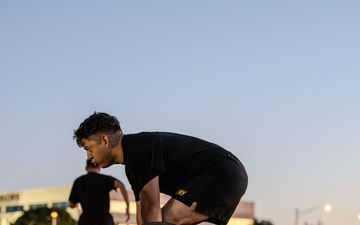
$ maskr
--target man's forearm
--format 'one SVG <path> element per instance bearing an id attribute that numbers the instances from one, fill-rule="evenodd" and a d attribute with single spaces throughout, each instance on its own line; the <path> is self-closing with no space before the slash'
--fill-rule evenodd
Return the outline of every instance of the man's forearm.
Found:
<path id="1" fill-rule="evenodd" d="M 142 203 L 141 207 L 141 211 L 143 223 L 154 222 L 161 222 L 162 220 L 161 208 L 153 205 L 143 205 Z"/>

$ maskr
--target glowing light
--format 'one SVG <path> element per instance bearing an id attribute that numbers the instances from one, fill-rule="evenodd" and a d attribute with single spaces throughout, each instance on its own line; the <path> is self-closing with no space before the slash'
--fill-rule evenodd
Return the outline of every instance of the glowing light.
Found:
<path id="1" fill-rule="evenodd" d="M 329 212 L 332 210 L 332 206 L 330 204 L 326 204 L 324 207 L 324 211 Z"/>
<path id="2" fill-rule="evenodd" d="M 57 218 L 58 217 L 58 213 L 56 212 L 51 212 L 50 216 L 53 218 Z"/>

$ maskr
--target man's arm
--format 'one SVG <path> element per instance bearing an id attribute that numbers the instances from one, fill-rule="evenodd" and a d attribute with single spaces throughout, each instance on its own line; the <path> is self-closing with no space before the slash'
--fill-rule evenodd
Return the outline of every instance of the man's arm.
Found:
<path id="1" fill-rule="evenodd" d="M 128 193 L 123 183 L 120 181 L 116 179 L 114 182 L 114 186 L 116 189 L 119 188 L 121 192 L 126 203 L 126 214 L 125 212 L 126 218 L 126 222 L 130 219 L 129 206 L 129 202 Z"/>
<path id="2" fill-rule="evenodd" d="M 142 189 L 140 193 L 140 200 L 142 221 L 143 223 L 154 222 L 160 222 L 162 221 L 162 217 L 160 205 L 160 195 L 159 180 L 158 176 L 157 176 L 147 183 Z"/>
<path id="3" fill-rule="evenodd" d="M 74 208 L 76 207 L 78 202 L 79 202 L 79 198 L 76 189 L 77 191 L 76 185 L 77 187 L 77 180 L 75 180 L 72 186 L 69 197 L 69 206 L 70 208 Z"/>

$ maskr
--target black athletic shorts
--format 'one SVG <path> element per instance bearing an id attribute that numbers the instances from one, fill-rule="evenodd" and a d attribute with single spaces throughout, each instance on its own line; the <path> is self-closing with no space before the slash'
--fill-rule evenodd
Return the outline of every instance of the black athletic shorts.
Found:
<path id="1" fill-rule="evenodd" d="M 247 172 L 241 162 L 233 155 L 229 152 L 226 158 L 220 160 L 209 168 L 202 174 L 194 178 L 187 183 L 172 196 L 175 199 L 189 206 L 193 205 L 193 202 L 197 202 L 196 211 L 208 215 L 209 219 L 205 221 L 216 224 L 225 225 L 229 221 L 246 190 L 248 182 Z"/>

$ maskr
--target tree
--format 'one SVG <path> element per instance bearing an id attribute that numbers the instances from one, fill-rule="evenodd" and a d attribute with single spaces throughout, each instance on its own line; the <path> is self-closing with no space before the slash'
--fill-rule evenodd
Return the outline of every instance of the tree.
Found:
<path id="1" fill-rule="evenodd" d="M 259 221 L 256 219 L 254 219 L 254 225 L 273 225 L 273 223 L 269 221 L 263 220 Z"/>
<path id="2" fill-rule="evenodd" d="M 23 215 L 17 219 L 15 223 L 11 224 L 14 225 L 47 225 L 51 224 L 51 219 L 52 221 L 51 215 L 50 217 L 51 212 L 57 212 L 58 214 L 57 221 L 57 225 L 76 225 L 77 223 L 70 215 L 65 209 L 56 208 L 52 208 L 42 207 L 43 208 L 32 209 L 25 211 Z"/>

